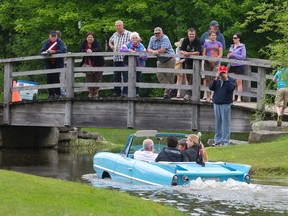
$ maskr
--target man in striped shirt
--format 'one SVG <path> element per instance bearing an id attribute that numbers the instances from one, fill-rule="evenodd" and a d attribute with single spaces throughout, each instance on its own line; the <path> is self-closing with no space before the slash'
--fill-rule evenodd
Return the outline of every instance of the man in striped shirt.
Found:
<path id="1" fill-rule="evenodd" d="M 119 51 L 123 44 L 124 44 L 130 40 L 130 34 L 131 32 L 125 29 L 124 30 L 124 25 L 123 21 L 119 20 L 115 22 L 115 24 L 117 31 L 113 34 L 109 40 L 109 46 L 113 51 L 114 52 L 119 52 Z M 114 82 L 122 82 L 122 75 L 123 77 L 123 82 L 128 82 L 128 71 L 114 71 Z M 114 92 L 113 96 L 116 97 L 121 97 L 119 96 L 127 97 L 128 92 L 128 88 L 126 87 L 123 88 L 123 92 L 121 91 L 121 87 L 114 87 Z M 124 61 L 123 63 L 124 56 L 118 55 L 114 55 L 113 63 L 114 67 L 123 67 L 124 65 Z"/>

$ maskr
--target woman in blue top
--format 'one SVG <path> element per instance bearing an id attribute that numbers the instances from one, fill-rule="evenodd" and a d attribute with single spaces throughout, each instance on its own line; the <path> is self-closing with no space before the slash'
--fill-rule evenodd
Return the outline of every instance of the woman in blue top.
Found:
<path id="1" fill-rule="evenodd" d="M 241 43 L 240 42 L 241 38 L 241 34 L 239 33 L 235 33 L 233 36 L 233 43 L 231 46 L 227 55 L 228 58 L 232 59 L 241 60 L 245 60 L 246 58 L 246 51 L 245 44 Z M 244 65 L 235 63 L 230 63 L 230 66 L 229 73 L 234 73 L 240 75 L 244 75 Z M 238 95 L 237 102 L 241 102 L 241 93 L 243 89 L 242 82 L 242 80 L 238 79 L 236 79 Z"/>

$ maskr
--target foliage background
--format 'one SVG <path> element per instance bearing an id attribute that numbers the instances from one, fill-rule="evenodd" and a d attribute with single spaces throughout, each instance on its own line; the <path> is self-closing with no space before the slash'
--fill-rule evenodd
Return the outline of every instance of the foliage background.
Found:
<path id="1" fill-rule="evenodd" d="M 111 51 L 108 47 L 108 40 L 115 31 L 115 21 L 120 19 L 124 21 L 125 28 L 131 31 L 137 31 L 143 39 L 143 43 L 146 47 L 156 25 L 162 27 L 165 34 L 169 36 L 172 44 L 181 38 L 186 36 L 187 29 L 191 27 L 195 28 L 199 38 L 209 27 L 209 23 L 213 20 L 217 20 L 220 24 L 219 28 L 226 38 L 227 46 L 224 57 L 232 41 L 233 32 L 241 32 L 243 36 L 242 42 L 246 44 L 248 58 L 262 58 L 276 60 L 275 67 L 287 65 L 288 54 L 287 49 L 288 35 L 286 27 L 288 22 L 288 5 L 287 0 L 241 0 L 237 1 L 231 0 L 225 0 L 214 2 L 207 0 L 184 0 L 180 1 L 168 0 L 164 1 L 158 0 L 140 0 L 136 1 L 128 0 L 121 1 L 111 0 L 84 0 L 80 1 L 76 0 L 65 1 L 61 0 L 0 0 L 0 58 L 6 58 L 37 55 L 44 40 L 48 38 L 49 31 L 53 29 L 62 31 L 62 40 L 66 43 L 69 52 L 78 52 L 79 45 L 88 31 L 93 31 L 96 35 L 97 40 L 101 43 L 104 51 Z M 42 62 L 37 62 L 32 65 L 16 65 L 20 70 L 38 67 L 43 68 Z M 3 86 L 3 78 L 0 76 L 0 88 Z M 44 82 L 45 78 L 40 76 L 38 82 Z M 3 76 L 3 67 L 0 67 L 0 75 Z"/>

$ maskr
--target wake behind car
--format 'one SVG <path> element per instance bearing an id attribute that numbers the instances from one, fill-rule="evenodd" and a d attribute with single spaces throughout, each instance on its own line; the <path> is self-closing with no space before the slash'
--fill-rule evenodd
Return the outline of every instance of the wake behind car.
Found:
<path id="1" fill-rule="evenodd" d="M 206 162 L 204 166 L 200 165 L 195 162 L 147 162 L 134 159 L 134 152 L 141 149 L 143 140 L 149 138 L 154 141 L 154 147 L 158 154 L 166 145 L 166 139 L 170 136 L 174 136 L 179 140 L 187 137 L 187 134 L 175 133 L 159 133 L 155 130 L 141 130 L 129 136 L 124 148 L 120 153 L 100 152 L 95 154 L 93 162 L 93 166 L 96 173 L 99 178 L 110 178 L 116 181 L 127 182 L 135 184 L 144 184 L 164 186 L 172 186 L 189 184 L 193 180 L 195 180 L 200 177 L 203 180 L 227 181 L 229 178 L 237 181 L 250 183 L 250 177 L 249 173 L 251 166 L 249 165 L 220 162 Z"/>

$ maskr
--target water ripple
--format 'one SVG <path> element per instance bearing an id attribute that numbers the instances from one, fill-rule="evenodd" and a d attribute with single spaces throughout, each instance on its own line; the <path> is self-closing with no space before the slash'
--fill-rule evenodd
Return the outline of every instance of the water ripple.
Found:
<path id="1" fill-rule="evenodd" d="M 256 215 L 267 216 L 283 214 L 288 215 L 288 187 L 268 185 L 248 184 L 230 179 L 224 182 L 218 182 L 211 180 L 203 181 L 199 178 L 189 184 L 184 186 L 166 187 L 135 185 L 108 180 L 98 179 L 95 174 L 84 175 L 83 178 L 89 181 L 94 187 L 111 188 L 126 192 L 140 197 L 145 200 L 150 200 L 176 208 L 180 211 L 192 216 L 213 215 L 211 216 L 236 215 Z"/>

